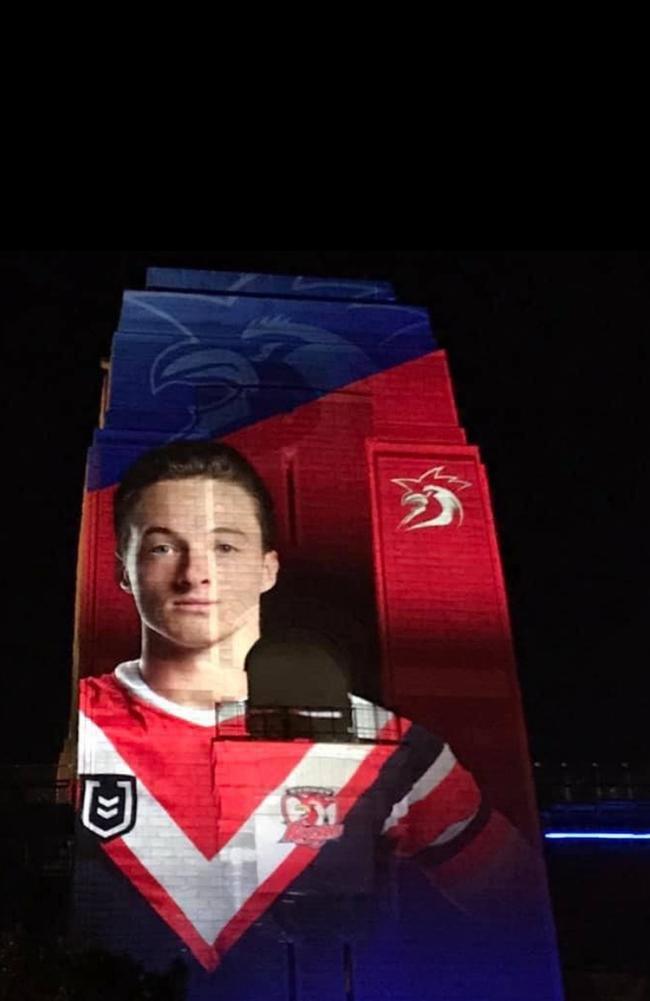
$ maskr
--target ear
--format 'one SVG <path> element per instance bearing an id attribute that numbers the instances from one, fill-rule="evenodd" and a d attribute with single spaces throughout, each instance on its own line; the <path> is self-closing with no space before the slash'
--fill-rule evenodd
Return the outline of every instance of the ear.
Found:
<path id="1" fill-rule="evenodd" d="M 119 553 L 115 553 L 115 577 L 119 587 L 127 593 L 132 594 L 132 589 L 126 567 L 124 560 Z"/>
<path id="2" fill-rule="evenodd" d="M 273 550 L 265 553 L 263 557 L 262 580 L 262 585 L 260 593 L 264 593 L 272 589 L 276 583 L 279 570 L 279 561 L 277 552 Z"/>

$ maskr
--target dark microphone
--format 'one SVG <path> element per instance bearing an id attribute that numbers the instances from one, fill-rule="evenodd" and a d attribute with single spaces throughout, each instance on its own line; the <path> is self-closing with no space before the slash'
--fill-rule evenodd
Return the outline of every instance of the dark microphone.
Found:
<path id="1" fill-rule="evenodd" d="M 263 739 L 310 739 L 320 741 L 344 741 L 353 739 L 352 713 L 348 691 L 348 680 L 342 656 L 336 647 L 324 638 L 297 632 L 280 638 L 260 639 L 252 648 L 245 661 L 248 683 L 247 727 L 251 736 Z"/>

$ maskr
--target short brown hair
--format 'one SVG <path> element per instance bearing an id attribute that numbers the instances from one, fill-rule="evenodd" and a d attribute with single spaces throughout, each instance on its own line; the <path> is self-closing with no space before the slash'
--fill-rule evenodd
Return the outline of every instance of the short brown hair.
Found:
<path id="1" fill-rule="evenodd" d="M 245 490 L 254 501 L 261 530 L 263 551 L 267 552 L 274 548 L 274 516 L 272 500 L 264 482 L 249 462 L 234 447 L 218 442 L 184 442 L 171 443 L 145 453 L 127 470 L 116 492 L 114 500 L 114 523 L 118 552 L 123 553 L 127 541 L 129 518 L 143 490 L 159 481 L 186 479 L 196 477 L 237 484 Z"/>

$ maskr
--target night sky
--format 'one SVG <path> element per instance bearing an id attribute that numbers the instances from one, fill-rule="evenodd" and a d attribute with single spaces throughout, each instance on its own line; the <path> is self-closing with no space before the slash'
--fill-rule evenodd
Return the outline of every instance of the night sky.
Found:
<path id="1" fill-rule="evenodd" d="M 101 380 L 100 359 L 108 355 L 124 287 L 143 288 L 145 268 L 152 265 L 392 280 L 402 301 L 427 306 L 440 344 L 448 352 L 461 420 L 471 443 L 479 445 L 490 479 L 509 595 L 521 683 L 534 754 L 549 760 L 640 760 L 648 758 L 648 662 L 645 633 L 650 611 L 648 573 L 647 346 L 650 312 L 650 254 L 645 252 L 417 251 L 13 251 L 0 254 L 8 432 L 2 484 L 12 503 L 5 517 L 5 692 L 2 728 L 4 761 L 52 761 L 65 733 L 71 659 L 75 561 L 86 449 L 97 421 Z"/>

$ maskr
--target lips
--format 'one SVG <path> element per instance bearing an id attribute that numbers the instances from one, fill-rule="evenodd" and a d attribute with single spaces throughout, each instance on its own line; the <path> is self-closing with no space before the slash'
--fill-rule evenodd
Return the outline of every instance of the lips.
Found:
<path id="1" fill-rule="evenodd" d="M 198 609 L 204 609 L 206 610 L 217 606 L 218 602 L 198 599 L 187 599 L 189 600 L 176 601 L 173 603 L 175 608 Z"/>

